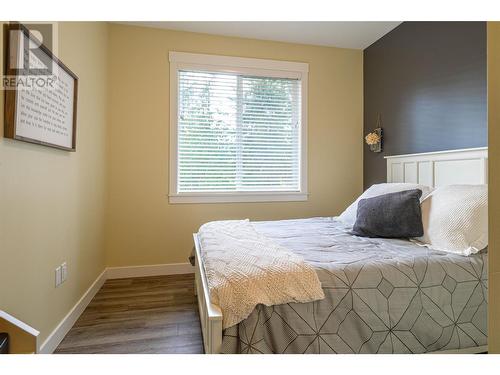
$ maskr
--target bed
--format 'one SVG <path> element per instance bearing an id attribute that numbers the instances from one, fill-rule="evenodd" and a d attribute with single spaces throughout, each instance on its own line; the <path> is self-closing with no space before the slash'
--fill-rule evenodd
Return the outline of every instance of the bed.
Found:
<path id="1" fill-rule="evenodd" d="M 211 301 L 199 238 L 194 234 L 196 262 L 196 287 L 205 349 L 206 353 L 441 353 L 476 353 L 487 351 L 487 249 L 468 257 L 430 250 L 406 240 L 365 238 L 349 234 L 349 228 L 335 217 L 317 218 L 252 223 L 256 231 L 302 257 L 316 271 L 325 295 L 324 299 L 307 303 L 290 303 L 270 306 L 258 305 L 247 318 L 235 325 L 223 330 L 221 309 Z M 388 182 L 426 182 L 430 187 L 458 183 L 486 183 L 487 149 L 470 149 L 456 151 L 387 157 Z"/>

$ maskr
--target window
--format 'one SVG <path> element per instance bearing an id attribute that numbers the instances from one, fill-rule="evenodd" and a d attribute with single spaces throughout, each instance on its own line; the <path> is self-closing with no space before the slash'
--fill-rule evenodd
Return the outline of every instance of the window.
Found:
<path id="1" fill-rule="evenodd" d="M 306 200 L 306 111 L 307 64 L 287 62 L 171 52 L 171 127 L 170 202 L 175 203 L 279 201 Z"/>

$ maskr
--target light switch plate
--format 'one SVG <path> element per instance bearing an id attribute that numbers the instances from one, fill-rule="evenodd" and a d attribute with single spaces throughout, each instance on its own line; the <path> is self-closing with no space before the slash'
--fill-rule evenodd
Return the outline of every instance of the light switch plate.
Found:
<path id="1" fill-rule="evenodd" d="M 62 273 L 61 266 L 60 266 L 56 268 L 55 273 L 55 286 L 57 287 L 61 284 L 62 280 Z"/>
<path id="2" fill-rule="evenodd" d="M 66 281 L 68 272 L 67 265 L 67 264 L 65 261 L 61 266 L 61 283 Z"/>

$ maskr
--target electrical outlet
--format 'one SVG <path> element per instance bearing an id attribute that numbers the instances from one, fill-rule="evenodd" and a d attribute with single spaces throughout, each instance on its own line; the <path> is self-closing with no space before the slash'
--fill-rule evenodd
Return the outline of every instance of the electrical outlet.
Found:
<path id="1" fill-rule="evenodd" d="M 65 282 L 67 278 L 68 271 L 67 267 L 67 263 L 65 261 L 61 266 L 61 282 Z"/>
<path id="2" fill-rule="evenodd" d="M 61 266 L 60 266 L 56 268 L 55 273 L 55 286 L 58 287 L 62 282 L 62 272 Z"/>

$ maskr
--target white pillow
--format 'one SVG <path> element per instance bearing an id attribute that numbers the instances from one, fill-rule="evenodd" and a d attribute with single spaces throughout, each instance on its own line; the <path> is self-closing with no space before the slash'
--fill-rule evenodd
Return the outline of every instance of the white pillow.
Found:
<path id="1" fill-rule="evenodd" d="M 446 251 L 462 255 L 474 254 L 488 246 L 488 198 L 487 185 L 447 185 L 436 189 L 421 202 L 424 236 L 416 239 L 420 243 L 434 250 Z"/>
<path id="2" fill-rule="evenodd" d="M 385 194 L 390 193 L 409 190 L 416 189 L 420 189 L 422 192 L 421 202 L 432 190 L 432 188 L 427 186 L 418 184 L 410 183 L 382 183 L 373 185 L 369 188 L 339 216 L 339 219 L 345 223 L 346 225 L 353 226 L 356 220 L 357 214 L 358 202 L 362 199 L 369 198 Z"/>

